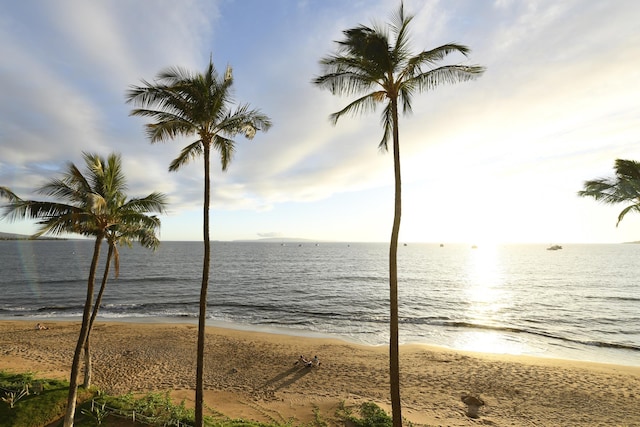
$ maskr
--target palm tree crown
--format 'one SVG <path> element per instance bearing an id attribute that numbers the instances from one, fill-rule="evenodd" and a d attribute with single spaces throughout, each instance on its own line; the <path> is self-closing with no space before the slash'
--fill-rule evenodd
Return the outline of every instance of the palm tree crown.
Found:
<path id="1" fill-rule="evenodd" d="M 38 189 L 38 193 L 58 201 L 45 201 L 23 200 L 5 187 L 0 194 L 10 201 L 4 208 L 3 216 L 11 220 L 26 218 L 38 219 L 36 223 L 40 226 L 34 237 L 46 234 L 57 235 L 64 233 L 73 233 L 95 237 L 99 235 L 103 238 L 111 231 L 119 228 L 130 228 L 139 223 L 153 224 L 154 229 L 159 228 L 159 219 L 143 215 L 144 212 L 163 212 L 166 202 L 164 194 L 155 192 L 143 198 L 126 199 L 126 181 L 121 165 L 121 157 L 113 153 L 105 159 L 95 154 L 83 153 L 88 173 L 86 177 L 74 163 L 69 163 L 66 171 L 61 178 L 54 178 Z"/>
<path id="2" fill-rule="evenodd" d="M 403 113 L 412 112 L 412 98 L 415 93 L 433 89 L 441 84 L 460 82 L 477 78 L 485 71 L 483 66 L 454 65 L 434 66 L 451 53 L 458 52 L 466 56 L 470 52 L 466 46 L 452 43 L 413 55 L 408 42 L 408 26 L 414 17 L 405 15 L 402 3 L 389 26 L 394 39 L 392 39 L 387 29 L 375 26 L 369 27 L 363 25 L 344 31 L 344 40 L 336 42 L 338 46 L 337 53 L 326 57 L 321 60 L 324 73 L 312 82 L 331 91 L 335 95 L 359 95 L 364 94 L 330 117 L 334 125 L 341 116 L 348 113 L 355 114 L 373 111 L 379 103 L 386 103 L 381 119 L 384 130 L 383 137 L 379 146 L 386 150 L 388 141 L 391 136 L 395 122 L 392 105 L 397 102 L 401 103 Z"/>
<path id="3" fill-rule="evenodd" d="M 584 190 L 578 192 L 578 195 L 584 197 L 591 197 L 598 201 L 607 204 L 630 204 L 620 212 L 616 225 L 617 227 L 627 213 L 633 211 L 640 212 L 640 162 L 630 160 L 616 159 L 614 168 L 615 170 L 615 177 L 591 180 L 584 183 Z"/>
<path id="4" fill-rule="evenodd" d="M 171 164 L 169 169 L 174 172 L 190 160 L 203 154 L 203 150 L 210 145 L 220 154 L 222 169 L 226 171 L 235 149 L 235 143 L 231 138 L 240 133 L 251 140 L 259 130 L 266 131 L 271 127 L 271 121 L 267 116 L 254 109 L 250 109 L 247 104 L 241 104 L 233 111 L 228 107 L 232 103 L 231 90 L 233 80 L 231 67 L 227 67 L 224 76 L 219 76 L 211 60 L 204 73 L 194 73 L 179 67 L 171 67 L 159 73 L 154 83 L 143 81 L 143 86 L 131 88 L 127 94 L 127 102 L 141 107 L 132 110 L 131 115 L 149 117 L 155 121 L 146 125 L 147 135 L 152 143 L 174 139 L 179 136 L 189 136 L 196 135 L 198 139 L 184 148 L 179 155 Z"/>

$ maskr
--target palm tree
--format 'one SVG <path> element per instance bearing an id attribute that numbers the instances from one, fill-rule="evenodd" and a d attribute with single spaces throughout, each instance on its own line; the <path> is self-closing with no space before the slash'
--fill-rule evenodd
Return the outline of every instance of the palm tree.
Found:
<path id="1" fill-rule="evenodd" d="M 155 216 L 145 216 L 147 198 L 143 199 L 134 199 L 124 204 L 118 209 L 116 213 L 126 215 L 119 224 L 108 229 L 105 237 L 108 244 L 108 250 L 101 285 L 93 307 L 84 348 L 85 367 L 83 387 L 89 388 L 91 384 L 92 370 L 90 347 L 90 337 L 94 322 L 98 314 L 107 283 L 112 259 L 114 263 L 114 276 L 118 278 L 120 268 L 118 245 L 126 245 L 131 247 L 133 241 L 138 241 L 142 247 L 154 250 L 160 245 L 156 233 L 160 226 L 160 220 Z M 141 211 L 136 212 L 134 208 Z"/>
<path id="2" fill-rule="evenodd" d="M 224 76 L 219 76 L 211 59 L 204 73 L 193 73 L 178 67 L 169 68 L 159 73 L 154 83 L 143 81 L 143 86 L 134 86 L 127 92 L 127 101 L 139 107 L 132 110 L 131 115 L 151 118 L 154 122 L 146 125 L 147 134 L 152 144 L 182 136 L 198 138 L 182 149 L 181 153 L 169 166 L 169 171 L 176 171 L 191 160 L 202 155 L 204 159 L 204 181 L 203 228 L 204 256 L 199 307 L 199 314 L 195 402 L 196 408 L 195 420 L 197 426 L 203 426 L 203 384 L 204 362 L 205 326 L 210 265 L 209 209 L 210 203 L 210 155 L 212 148 L 219 153 L 223 172 L 226 171 L 235 149 L 234 137 L 240 133 L 251 140 L 257 131 L 267 131 L 271 126 L 270 118 L 245 104 L 239 105 L 232 111 L 231 87 L 233 82 L 231 67 L 227 67 Z"/>
<path id="3" fill-rule="evenodd" d="M 584 190 L 578 192 L 578 195 L 584 197 L 592 197 L 596 200 L 606 204 L 630 204 L 619 213 L 616 228 L 629 211 L 640 212 L 640 162 L 630 160 L 616 159 L 614 168 L 615 172 L 615 178 L 602 178 L 584 182 Z"/>
<path id="4" fill-rule="evenodd" d="M 0 188 L 0 195 L 10 200 L 4 208 L 3 216 L 11 220 L 26 218 L 38 219 L 37 224 L 41 226 L 34 236 L 46 234 L 57 235 L 64 233 L 75 233 L 95 238 L 93 254 L 87 284 L 87 292 L 83 312 L 81 329 L 75 350 L 71 370 L 67 409 L 63 427 L 73 427 L 75 412 L 81 351 L 88 335 L 97 266 L 102 242 L 113 227 L 127 226 L 139 220 L 140 212 L 156 211 L 163 212 L 165 203 L 163 194 L 153 193 L 145 198 L 124 203 L 125 178 L 121 168 L 121 160 L 119 155 L 111 154 L 106 160 L 95 154 L 82 153 L 87 169 L 86 177 L 72 162 L 68 166 L 67 171 L 61 179 L 53 179 L 37 190 L 41 194 L 67 203 L 45 201 L 23 200 L 6 187 Z M 130 206 L 126 211 L 121 207 L 125 205 Z"/>
<path id="5" fill-rule="evenodd" d="M 338 42 L 337 53 L 324 58 L 320 61 L 324 74 L 312 80 L 320 87 L 327 89 L 334 95 L 355 95 L 360 97 L 329 117 L 335 125 L 339 118 L 348 113 L 353 114 L 375 110 L 378 104 L 384 104 L 382 115 L 383 135 L 378 148 L 387 151 L 390 137 L 393 145 L 395 189 L 395 204 L 389 254 L 390 313 L 390 385 L 393 419 L 393 425 L 397 427 L 402 424 L 400 396 L 398 329 L 397 274 L 397 249 L 401 215 L 401 184 L 398 110 L 400 104 L 404 113 L 410 113 L 413 93 L 432 89 L 443 83 L 453 83 L 475 79 L 485 71 L 481 66 L 454 65 L 434 66 L 450 53 L 458 52 L 466 56 L 470 52 L 467 47 L 456 44 L 448 44 L 413 55 L 409 47 L 408 27 L 413 17 L 404 15 L 403 3 L 389 25 L 390 32 L 395 38 L 391 40 L 388 29 L 375 26 L 369 27 L 363 25 L 343 31 L 344 39 Z"/>

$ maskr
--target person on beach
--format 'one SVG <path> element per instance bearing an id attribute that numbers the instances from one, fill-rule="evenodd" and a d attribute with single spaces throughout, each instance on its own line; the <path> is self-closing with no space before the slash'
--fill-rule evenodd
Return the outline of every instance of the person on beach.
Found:
<path id="1" fill-rule="evenodd" d="M 294 363 L 294 365 L 298 365 L 299 364 L 302 366 L 311 367 L 313 362 L 305 358 L 304 355 L 300 355 L 299 359 Z"/>
<path id="2" fill-rule="evenodd" d="M 40 323 L 37 323 L 36 326 L 36 330 L 44 330 L 49 329 L 46 326 Z"/>
<path id="3" fill-rule="evenodd" d="M 318 367 L 320 364 L 320 363 L 319 359 L 317 355 L 315 355 L 312 361 L 312 366 Z"/>

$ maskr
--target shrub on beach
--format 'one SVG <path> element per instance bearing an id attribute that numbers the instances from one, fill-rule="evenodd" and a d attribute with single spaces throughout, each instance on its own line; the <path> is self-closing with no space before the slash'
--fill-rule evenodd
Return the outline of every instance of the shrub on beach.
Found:
<path id="1" fill-rule="evenodd" d="M 373 402 L 367 402 L 360 405 L 359 409 L 360 417 L 356 416 L 350 408 L 345 407 L 343 402 L 339 407 L 336 415 L 350 424 L 359 427 L 392 427 L 392 418 L 381 408 Z"/>

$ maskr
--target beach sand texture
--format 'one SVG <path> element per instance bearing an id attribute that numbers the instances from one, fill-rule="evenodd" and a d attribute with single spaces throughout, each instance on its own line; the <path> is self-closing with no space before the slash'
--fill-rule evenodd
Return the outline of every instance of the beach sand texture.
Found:
<path id="1" fill-rule="evenodd" d="M 416 424 L 434 426 L 494 425 L 499 426 L 640 426 L 640 367 L 634 367 L 517 356 L 475 354 L 417 345 L 403 345 L 401 349 L 401 388 L 404 418 Z M 310 338 L 208 327 L 205 368 L 206 405 L 231 418 L 241 417 L 261 421 L 293 421 L 294 425 L 311 422 L 315 405 L 325 420 L 331 421 L 340 401 L 349 406 L 372 401 L 389 411 L 388 370 L 388 347 L 361 346 L 334 339 Z M 188 324 L 111 323 L 96 323 L 92 336 L 95 386 L 113 393 L 168 391 L 179 401 L 184 399 L 189 406 L 193 405 L 195 377 L 196 326 Z M 67 378 L 79 329 L 79 322 L 47 322 L 48 330 L 35 330 L 35 322 L 0 321 L 0 369 L 18 372 L 30 371 L 41 377 Z M 319 355 L 321 367 L 307 368 L 293 365 L 301 353 L 309 357 Z M 465 396 L 477 396 L 484 402 L 475 419 L 469 417 L 470 406 L 462 401 Z"/>

